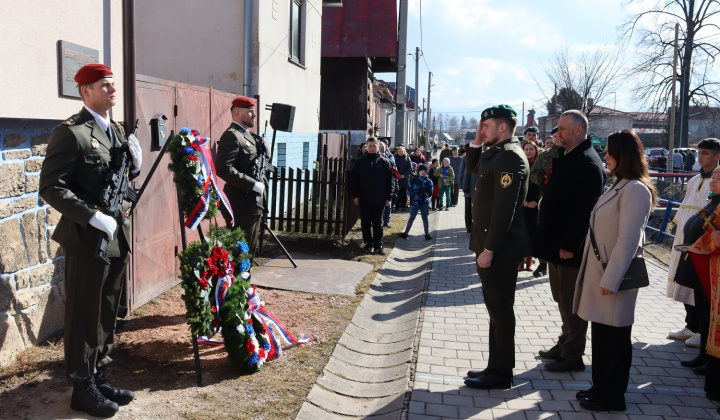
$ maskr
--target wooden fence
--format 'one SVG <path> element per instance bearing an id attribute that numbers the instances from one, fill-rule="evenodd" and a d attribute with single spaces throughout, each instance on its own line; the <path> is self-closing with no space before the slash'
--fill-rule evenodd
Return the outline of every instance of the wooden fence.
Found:
<path id="1" fill-rule="evenodd" d="M 347 181 L 348 172 L 347 159 L 337 158 L 322 158 L 315 170 L 281 167 L 270 177 L 271 201 L 269 211 L 269 223 L 272 230 L 281 232 L 328 235 L 345 237 L 357 220 L 357 211 L 349 195 Z"/>

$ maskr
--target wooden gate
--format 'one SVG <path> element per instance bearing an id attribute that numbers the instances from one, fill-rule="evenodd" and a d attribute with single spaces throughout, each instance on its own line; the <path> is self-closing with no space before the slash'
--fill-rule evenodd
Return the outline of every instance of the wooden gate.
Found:
<path id="1" fill-rule="evenodd" d="M 133 215 L 133 243 L 128 286 L 128 309 L 133 310 L 149 301 L 177 283 L 177 260 L 175 256 L 180 244 L 180 229 L 182 224 L 179 219 L 175 186 L 172 180 L 172 174 L 167 168 L 170 156 L 166 155 L 161 161 Z M 202 134 L 211 137 L 211 148 L 230 124 L 231 118 L 229 110 L 231 101 L 236 95 L 231 93 L 138 75 L 136 83 L 137 98 L 136 103 L 137 116 L 140 120 L 138 135 L 143 152 L 143 170 L 135 182 L 135 188 L 139 188 L 160 152 L 150 150 L 150 132 L 148 124 L 154 115 L 161 113 L 167 117 L 167 128 L 176 132 L 186 126 L 196 129 Z M 187 230 L 188 241 L 198 240 L 198 233 Z M 220 217 L 212 222 L 224 226 L 224 220 Z M 206 232 L 210 222 L 205 220 L 202 225 Z"/>

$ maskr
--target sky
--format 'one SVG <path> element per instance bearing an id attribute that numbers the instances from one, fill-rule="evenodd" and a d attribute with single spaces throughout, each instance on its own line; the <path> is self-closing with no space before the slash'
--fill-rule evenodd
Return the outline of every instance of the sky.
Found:
<path id="1" fill-rule="evenodd" d="M 545 104 L 553 89 L 545 73 L 545 66 L 561 48 L 567 48 L 571 55 L 603 45 L 617 48 L 619 26 L 641 3 L 655 0 L 634 0 L 629 6 L 622 0 L 409 0 L 407 53 L 414 55 L 407 57 L 407 85 L 415 86 L 415 48 L 422 47 L 419 69 L 419 104 L 427 97 L 428 71 L 433 73 L 431 104 L 432 114 L 444 113 L 478 117 L 486 106 L 503 103 L 512 105 L 520 115 L 521 109 L 535 108 L 537 117 L 547 114 Z M 595 104 L 624 111 L 640 111 L 629 92 L 631 87 L 628 81 L 604 102 Z M 395 81 L 396 74 L 383 73 L 375 76 L 386 81 Z M 626 46 L 626 66 L 632 64 L 632 46 Z"/>

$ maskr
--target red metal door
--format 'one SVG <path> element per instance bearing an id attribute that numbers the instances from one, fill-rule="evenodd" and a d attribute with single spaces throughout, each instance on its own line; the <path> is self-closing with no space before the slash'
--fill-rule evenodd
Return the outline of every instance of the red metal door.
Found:
<path id="1" fill-rule="evenodd" d="M 133 251 L 131 261 L 131 277 L 130 310 L 135 309 L 152 299 L 177 283 L 177 261 L 175 253 L 178 243 L 176 239 L 179 226 L 176 195 L 172 175 L 167 168 L 169 156 L 165 155 L 155 172 L 133 214 Z M 149 125 L 150 121 L 155 114 L 162 113 L 168 118 L 167 125 L 169 131 L 175 127 L 174 118 L 175 88 L 173 83 L 138 75 L 138 80 L 136 84 L 137 96 L 136 100 L 137 116 L 140 120 L 138 135 L 143 151 L 143 170 L 135 182 L 136 189 L 142 185 L 159 153 L 150 150 L 151 140 Z"/>

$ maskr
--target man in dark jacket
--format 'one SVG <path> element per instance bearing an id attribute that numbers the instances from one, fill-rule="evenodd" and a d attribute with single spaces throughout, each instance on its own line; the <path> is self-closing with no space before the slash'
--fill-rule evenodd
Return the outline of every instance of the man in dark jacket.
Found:
<path id="1" fill-rule="evenodd" d="M 549 350 L 540 350 L 540 357 L 556 360 L 545 365 L 545 369 L 553 372 L 581 371 L 585 368 L 582 358 L 585 348 L 587 323 L 572 312 L 575 284 L 581 262 L 585 239 L 588 231 L 590 214 L 598 199 L 602 195 L 605 178 L 603 165 L 597 153 L 593 150 L 591 140 L 587 136 L 588 120 L 582 112 L 574 110 L 564 112 L 558 123 L 558 137 L 563 150 L 558 158 L 553 159 L 552 165 L 553 169 L 540 204 L 539 219 L 534 254 L 548 261 L 550 282 L 553 298 L 558 304 L 562 322 L 562 332 L 556 345 Z"/>
<path id="2" fill-rule="evenodd" d="M 364 247 L 365 252 L 372 252 L 373 248 L 379 254 L 385 254 L 382 241 L 383 235 L 382 218 L 385 207 L 390 205 L 393 187 L 392 165 L 388 159 L 378 154 L 378 141 L 372 137 L 367 140 L 368 150 L 366 154 L 358 158 L 350 174 L 350 193 L 353 198 L 355 205 L 359 206 Z"/>
<path id="3" fill-rule="evenodd" d="M 464 171 L 460 169 L 463 161 L 463 157 L 459 156 L 459 151 L 457 146 L 453 146 L 451 150 L 452 155 L 449 157 L 450 161 L 450 166 L 452 167 L 455 174 L 451 191 L 451 202 L 452 206 L 456 206 L 458 203 L 460 186 L 462 183 Z"/>
<path id="4" fill-rule="evenodd" d="M 478 176 L 472 207 L 473 221 L 469 248 L 476 254 L 477 271 L 480 277 L 485 304 L 490 317 L 489 334 L 489 356 L 486 369 L 480 371 L 470 370 L 465 383 L 468 387 L 483 389 L 512 387 L 512 374 L 515 363 L 515 353 L 514 338 L 516 321 L 513 309 L 519 262 L 532 251 L 525 223 L 523 206 L 528 187 L 529 165 L 517 138 L 512 135 L 517 125 L 516 112 L 509 105 L 499 105 L 486 109 L 482 114 L 481 129 L 467 154 L 466 166 L 469 172 Z M 487 136 L 481 144 L 481 134 Z"/>

